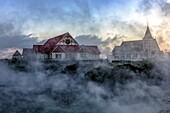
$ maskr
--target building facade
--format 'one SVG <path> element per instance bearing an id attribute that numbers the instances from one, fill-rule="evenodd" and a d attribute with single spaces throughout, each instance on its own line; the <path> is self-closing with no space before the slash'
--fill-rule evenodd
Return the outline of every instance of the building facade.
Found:
<path id="1" fill-rule="evenodd" d="M 33 45 L 33 48 L 24 48 L 23 51 L 23 58 L 30 58 L 45 59 L 62 60 L 97 60 L 99 59 L 100 51 L 97 46 L 93 45 L 94 46 L 83 45 L 79 45 L 77 41 L 68 33 L 66 33 L 61 35 L 60 35 L 53 38 L 48 39 L 43 45 Z"/>
<path id="2" fill-rule="evenodd" d="M 139 61 L 145 59 L 151 59 L 161 57 L 163 54 L 163 52 L 161 51 L 157 42 L 156 39 L 153 38 L 151 33 L 150 30 L 149 26 L 148 25 L 144 36 L 142 40 L 127 41 L 123 42 L 122 43 L 120 46 L 115 46 L 115 47 L 112 52 L 112 54 L 109 58 L 109 60 L 124 60 L 135 61 Z"/>

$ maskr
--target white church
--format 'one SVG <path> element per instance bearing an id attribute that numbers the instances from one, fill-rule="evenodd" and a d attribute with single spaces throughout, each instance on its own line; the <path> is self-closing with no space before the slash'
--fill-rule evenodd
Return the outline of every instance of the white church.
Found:
<path id="1" fill-rule="evenodd" d="M 147 24 L 147 28 L 144 36 L 142 40 L 127 41 L 121 42 L 123 43 L 119 46 L 115 46 L 112 52 L 112 55 L 107 58 L 111 61 L 121 60 L 130 61 L 140 61 L 146 59 L 153 59 L 158 58 L 162 56 L 163 56 L 163 52 L 161 51 L 157 42 L 156 39 L 153 38 L 151 33 L 150 30 L 149 26 Z"/>

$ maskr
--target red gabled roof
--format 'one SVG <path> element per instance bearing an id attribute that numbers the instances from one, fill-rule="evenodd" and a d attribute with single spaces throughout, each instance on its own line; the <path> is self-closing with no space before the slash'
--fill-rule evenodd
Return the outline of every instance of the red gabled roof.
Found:
<path id="1" fill-rule="evenodd" d="M 22 56 L 18 50 L 16 50 L 16 52 L 12 55 L 15 56 Z"/>
<path id="2" fill-rule="evenodd" d="M 51 38 L 45 42 L 44 46 L 43 44 L 43 49 L 45 53 L 50 53 L 54 48 L 59 41 L 66 36 L 68 36 L 73 37 L 68 33 L 68 32 L 61 35 Z"/>
<path id="3" fill-rule="evenodd" d="M 79 49 L 79 45 L 60 45 L 60 47 L 68 53 L 76 53 Z"/>
<path id="4" fill-rule="evenodd" d="M 52 52 L 58 52 L 65 53 L 66 51 L 60 46 L 56 46 Z"/>
<path id="5" fill-rule="evenodd" d="M 44 45 L 33 45 L 33 49 L 35 53 L 43 53 L 43 49 L 44 51 L 43 46 Z"/>
<path id="6" fill-rule="evenodd" d="M 60 46 L 56 46 L 52 52 L 58 52 L 73 53 L 78 53 L 76 52 L 81 53 L 87 53 L 96 54 L 100 54 L 100 51 L 97 46 L 90 46 L 80 45 L 82 46 L 78 45 L 58 45 Z"/>
<path id="7" fill-rule="evenodd" d="M 33 49 L 25 48 L 24 47 L 23 54 L 28 53 L 34 52 L 37 53 L 45 53 L 58 52 L 73 53 L 78 53 L 76 52 L 83 53 L 99 54 L 100 54 L 100 52 L 97 46 L 93 46 L 79 45 L 57 45 L 57 44 L 60 40 L 66 36 L 73 37 L 68 33 L 64 33 L 64 34 L 57 36 L 46 41 L 47 42 L 43 45 L 33 45 Z M 73 39 L 74 41 L 74 38 Z"/>
<path id="8" fill-rule="evenodd" d="M 66 36 L 70 36 L 71 38 L 71 36 L 68 32 L 63 34 L 62 34 L 58 36 L 51 38 L 45 42 L 44 46 L 49 45 L 56 45 L 60 40 Z"/>

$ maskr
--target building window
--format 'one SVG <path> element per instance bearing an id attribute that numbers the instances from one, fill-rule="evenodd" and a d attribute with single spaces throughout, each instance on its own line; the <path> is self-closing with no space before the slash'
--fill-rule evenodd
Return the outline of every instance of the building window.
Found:
<path id="1" fill-rule="evenodd" d="M 131 54 L 129 53 L 127 53 L 126 56 L 127 59 L 130 59 L 131 58 Z"/>
<path id="2" fill-rule="evenodd" d="M 81 53 L 80 56 L 82 58 L 87 58 L 87 57 L 86 53 Z"/>
<path id="3" fill-rule="evenodd" d="M 62 58 L 61 54 L 56 54 L 56 59 L 61 59 Z"/>
<path id="4" fill-rule="evenodd" d="M 119 56 L 117 55 L 114 56 L 115 59 L 119 59 Z"/>
<path id="5" fill-rule="evenodd" d="M 156 53 L 156 51 L 154 50 L 150 53 L 153 55 L 157 54 Z"/>

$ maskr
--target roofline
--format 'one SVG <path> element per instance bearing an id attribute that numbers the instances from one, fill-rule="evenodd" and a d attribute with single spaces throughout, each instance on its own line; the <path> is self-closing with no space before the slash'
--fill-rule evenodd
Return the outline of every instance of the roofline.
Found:
<path id="1" fill-rule="evenodd" d="M 86 47 L 85 45 L 80 45 L 81 47 L 79 49 L 76 53 L 78 53 L 83 46 L 88 52 L 89 53 L 90 53 Z"/>
<path id="2" fill-rule="evenodd" d="M 46 43 L 50 40 L 63 35 L 65 36 L 65 35 L 70 33 L 66 32 L 67 33 L 64 33 L 60 35 L 50 38 L 42 45 L 46 45 Z M 61 40 L 60 38 L 59 42 Z"/>
<path id="3" fill-rule="evenodd" d="M 59 47 L 66 53 L 68 53 L 59 45 L 57 45 L 52 51 L 51 53 L 53 53 L 53 51 Z"/>

